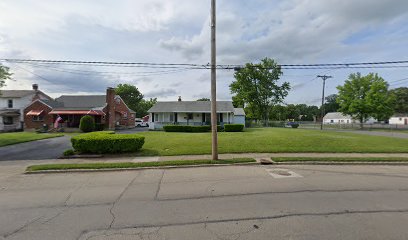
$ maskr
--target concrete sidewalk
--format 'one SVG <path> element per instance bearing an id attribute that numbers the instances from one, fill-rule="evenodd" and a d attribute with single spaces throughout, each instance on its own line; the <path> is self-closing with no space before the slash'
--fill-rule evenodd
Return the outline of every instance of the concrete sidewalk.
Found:
<path id="1" fill-rule="evenodd" d="M 160 161 L 183 160 L 192 160 L 211 159 L 211 155 L 181 155 L 179 156 L 155 156 L 149 157 L 141 156 L 135 157 L 133 156 L 117 158 L 106 157 L 100 158 L 83 158 L 61 159 L 35 160 L 6 161 L 0 161 L 0 166 L 20 166 L 25 167 L 30 165 L 58 163 L 58 164 L 69 163 L 95 163 L 118 162 L 153 162 Z M 408 158 L 408 153 L 238 153 L 234 154 L 219 154 L 219 159 L 244 158 L 253 158 L 259 161 L 260 159 L 264 158 L 269 159 L 275 157 L 351 157 L 355 158 L 362 157 L 404 157 Z"/>

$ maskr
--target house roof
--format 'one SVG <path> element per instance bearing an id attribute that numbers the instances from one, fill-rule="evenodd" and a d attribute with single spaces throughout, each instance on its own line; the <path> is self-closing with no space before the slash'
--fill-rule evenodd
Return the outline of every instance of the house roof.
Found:
<path id="1" fill-rule="evenodd" d="M 168 102 L 157 102 L 153 107 L 148 110 L 149 113 L 154 112 L 207 112 L 211 112 L 211 101 L 170 101 Z M 231 101 L 217 101 L 217 112 L 233 112 L 234 108 Z"/>
<path id="2" fill-rule="evenodd" d="M 55 101 L 61 104 L 63 105 L 61 106 L 55 106 L 55 108 L 74 109 L 86 109 L 104 107 L 106 104 L 106 95 L 63 95 L 55 99 Z"/>
<path id="3" fill-rule="evenodd" d="M 351 116 L 345 115 L 339 112 L 329 112 L 331 113 L 327 113 L 324 117 L 324 119 L 351 119 Z"/>
<path id="4" fill-rule="evenodd" d="M 7 98 L 21 98 L 26 96 L 33 95 L 35 94 L 35 90 L 1 90 L 0 93 L 0 97 Z M 45 94 L 39 91 L 41 93 L 45 95 Z"/>
<path id="5" fill-rule="evenodd" d="M 245 116 L 245 112 L 243 108 L 234 108 L 234 115 L 237 116 Z"/>

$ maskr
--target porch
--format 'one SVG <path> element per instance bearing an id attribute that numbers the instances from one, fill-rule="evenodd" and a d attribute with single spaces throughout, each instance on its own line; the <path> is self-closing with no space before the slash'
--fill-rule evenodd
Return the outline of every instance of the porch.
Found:
<path id="1" fill-rule="evenodd" d="M 151 113 L 149 117 L 150 121 L 149 122 L 149 129 L 162 129 L 166 125 L 187 125 L 194 126 L 211 125 L 211 114 L 207 112 L 198 112 L 200 113 L 194 112 L 195 113 L 189 112 L 176 112 L 172 113 Z M 229 112 L 222 112 L 217 114 L 217 125 L 229 124 L 233 122 L 233 114 Z"/>

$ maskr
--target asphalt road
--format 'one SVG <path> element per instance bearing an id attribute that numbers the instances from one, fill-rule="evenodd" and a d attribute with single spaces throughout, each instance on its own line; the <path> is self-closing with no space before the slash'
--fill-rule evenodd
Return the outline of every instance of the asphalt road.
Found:
<path id="1" fill-rule="evenodd" d="M 270 166 L 235 166 L 223 167 L 132 171 L 118 172 L 22 175 L 23 166 L 10 166 L 0 162 L 0 239 L 158 239 L 320 239 L 406 239 L 408 235 L 407 223 L 408 219 L 408 166 L 279 166 L 279 168 Z"/>

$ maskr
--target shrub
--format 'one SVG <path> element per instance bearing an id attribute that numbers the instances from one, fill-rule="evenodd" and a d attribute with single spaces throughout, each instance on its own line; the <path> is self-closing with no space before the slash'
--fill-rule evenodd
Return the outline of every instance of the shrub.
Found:
<path id="1" fill-rule="evenodd" d="M 244 127 L 244 124 L 225 124 L 224 127 L 225 132 L 239 132 L 243 131 Z"/>
<path id="2" fill-rule="evenodd" d="M 98 132 L 83 134 L 76 136 L 71 138 L 71 142 L 74 149 L 79 152 L 84 153 L 114 153 L 135 152 L 141 149 L 144 143 L 144 136 L 133 134 L 115 134 L 109 131 L 105 131 L 103 132 Z"/>
<path id="3" fill-rule="evenodd" d="M 94 131 L 95 127 L 95 125 L 94 118 L 88 115 L 84 115 L 80 120 L 80 125 L 79 127 L 81 131 L 86 132 L 90 132 Z"/>
<path id="4" fill-rule="evenodd" d="M 63 153 L 64 156 L 70 156 L 75 155 L 75 151 L 72 149 L 67 149 L 69 150 L 65 150 Z"/>
<path id="5" fill-rule="evenodd" d="M 210 126 L 192 126 L 174 125 L 165 125 L 167 126 L 163 126 L 164 131 L 169 132 L 207 132 L 210 130 Z"/>
<path id="6" fill-rule="evenodd" d="M 299 124 L 298 123 L 295 123 L 291 124 L 291 127 L 294 128 L 298 128 L 299 126 Z"/>

